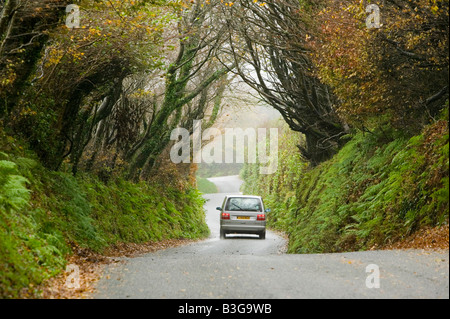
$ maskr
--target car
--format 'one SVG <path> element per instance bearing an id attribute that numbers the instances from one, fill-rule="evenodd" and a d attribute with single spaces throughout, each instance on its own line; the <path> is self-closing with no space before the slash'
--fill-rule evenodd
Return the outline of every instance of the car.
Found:
<path id="1" fill-rule="evenodd" d="M 216 207 L 220 212 L 220 238 L 225 239 L 227 234 L 233 233 L 240 234 L 257 234 L 261 240 L 266 238 L 266 213 L 270 213 L 270 209 L 265 209 L 263 201 L 260 196 L 240 195 L 227 195 L 224 199 L 222 207 Z"/>

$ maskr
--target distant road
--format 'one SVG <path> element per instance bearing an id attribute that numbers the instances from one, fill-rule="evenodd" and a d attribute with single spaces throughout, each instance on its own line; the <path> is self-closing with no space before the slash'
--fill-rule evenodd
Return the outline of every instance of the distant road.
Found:
<path id="1" fill-rule="evenodd" d="M 214 183 L 218 189 L 218 193 L 226 193 L 231 194 L 240 192 L 240 188 L 243 183 L 243 182 L 239 177 L 238 175 L 234 176 L 216 177 L 208 178 L 208 180 Z"/>
<path id="2" fill-rule="evenodd" d="M 266 240 L 260 240 L 253 236 L 236 236 L 223 240 L 219 239 L 219 216 L 214 207 L 221 206 L 225 193 L 238 193 L 241 182 L 237 176 L 210 178 L 222 193 L 205 195 L 206 200 L 207 222 L 211 230 L 211 235 L 207 240 L 181 247 L 172 248 L 134 258 L 127 259 L 125 263 L 108 266 L 104 275 L 97 285 L 96 298 L 142 298 L 199 299 L 221 298 L 230 299 L 243 298 L 247 299 L 329 298 L 449 298 L 449 252 L 429 252 L 417 250 L 397 251 L 375 251 L 328 254 L 295 255 L 283 253 L 284 239 L 268 230 Z M 380 275 L 376 279 L 377 269 Z"/>

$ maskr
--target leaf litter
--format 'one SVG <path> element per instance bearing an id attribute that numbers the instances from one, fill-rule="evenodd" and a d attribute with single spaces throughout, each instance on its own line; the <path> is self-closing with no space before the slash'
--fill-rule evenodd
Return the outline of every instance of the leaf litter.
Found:
<path id="1" fill-rule="evenodd" d="M 105 264 L 106 265 L 114 263 L 124 262 L 124 258 L 132 258 L 144 254 L 189 244 L 198 241 L 190 239 L 170 239 L 157 242 L 150 242 L 138 244 L 134 243 L 118 243 L 109 247 L 101 254 L 95 252 L 89 249 L 81 247 L 73 243 L 71 244 L 73 253 L 67 260 L 67 265 L 75 265 L 78 271 L 77 276 L 77 286 L 73 285 L 73 279 L 74 275 L 72 271 L 64 271 L 60 274 L 48 280 L 36 289 L 40 291 L 40 298 L 47 299 L 90 299 L 95 291 L 95 283 L 101 278 Z M 35 297 L 28 289 L 23 291 L 22 297 Z"/>

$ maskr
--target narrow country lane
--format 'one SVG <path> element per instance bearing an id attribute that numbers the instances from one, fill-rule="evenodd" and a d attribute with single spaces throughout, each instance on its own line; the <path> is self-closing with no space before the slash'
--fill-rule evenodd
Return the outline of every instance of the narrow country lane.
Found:
<path id="1" fill-rule="evenodd" d="M 107 266 L 104 275 L 98 283 L 95 298 L 209 299 L 211 298 L 238 299 L 341 298 L 449 298 L 449 252 L 433 252 L 417 250 L 397 251 L 373 251 L 330 254 L 296 255 L 284 254 L 285 239 L 268 230 L 266 240 L 260 240 L 255 236 L 232 236 L 224 240 L 219 240 L 219 217 L 215 207 L 221 206 L 225 193 L 237 193 L 241 182 L 236 175 L 211 179 L 222 193 L 205 195 L 206 200 L 207 222 L 212 232 L 209 238 L 201 242 L 148 254 L 135 258 L 127 259 L 122 263 Z M 379 271 L 379 282 L 374 277 L 373 266 Z"/>

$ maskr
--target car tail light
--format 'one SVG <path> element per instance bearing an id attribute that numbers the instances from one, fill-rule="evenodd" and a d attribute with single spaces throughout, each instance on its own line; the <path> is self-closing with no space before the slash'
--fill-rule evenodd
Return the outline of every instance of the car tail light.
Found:
<path id="1" fill-rule="evenodd" d="M 265 214 L 258 214 L 257 216 L 257 220 L 262 221 L 264 221 L 266 219 Z"/>
<path id="2" fill-rule="evenodd" d="M 230 219 L 230 214 L 228 213 L 222 213 L 222 219 Z"/>

